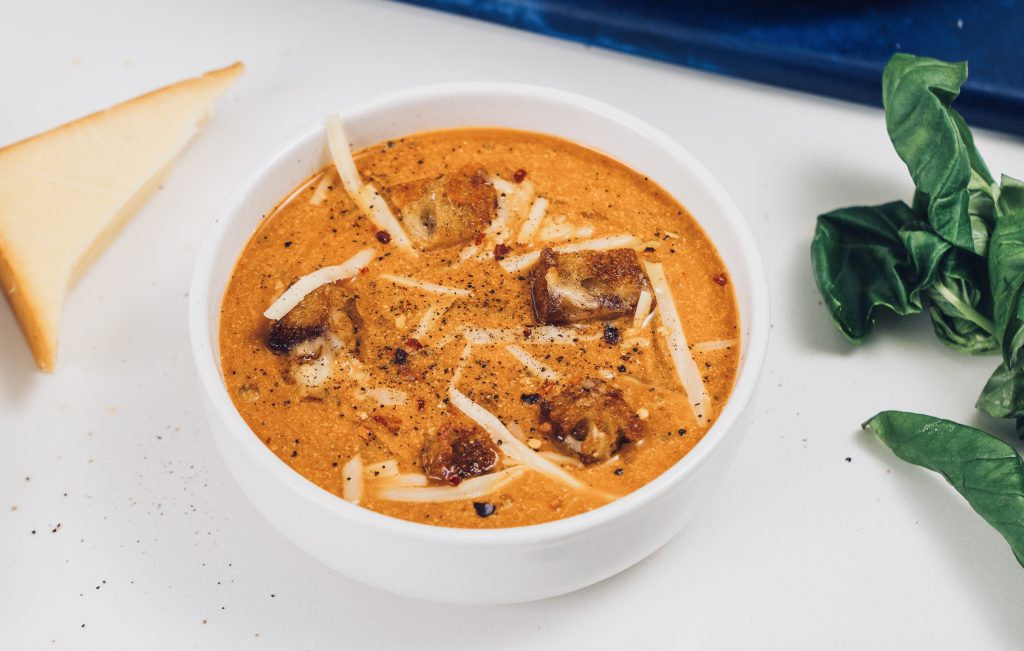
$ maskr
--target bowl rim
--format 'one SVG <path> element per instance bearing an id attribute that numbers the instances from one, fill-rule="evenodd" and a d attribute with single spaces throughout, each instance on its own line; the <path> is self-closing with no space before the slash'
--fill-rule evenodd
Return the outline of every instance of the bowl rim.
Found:
<path id="1" fill-rule="evenodd" d="M 189 293 L 189 323 L 190 343 L 201 389 L 218 420 L 209 427 L 224 426 L 229 436 L 238 437 L 250 460 L 279 484 L 327 512 L 362 526 L 426 542 L 473 545 L 537 544 L 573 536 L 616 520 L 654 500 L 680 482 L 721 444 L 733 429 L 750 400 L 761 373 L 767 351 L 770 319 L 770 303 L 766 270 L 749 224 L 723 186 L 697 158 L 668 134 L 625 111 L 578 94 L 542 86 L 521 83 L 464 81 L 420 86 L 389 92 L 348 105 L 339 112 L 343 115 L 365 115 L 399 104 L 412 104 L 426 100 L 470 94 L 552 102 L 614 121 L 656 144 L 701 185 L 721 211 L 735 237 L 749 273 L 750 309 L 745 329 L 749 334 L 743 348 L 744 359 L 726 406 L 699 442 L 684 456 L 658 476 L 632 492 L 594 510 L 553 521 L 515 527 L 479 529 L 446 527 L 403 520 L 350 503 L 306 479 L 276 456 L 249 427 L 235 407 L 224 384 L 219 359 L 215 359 L 210 327 L 219 310 L 210 310 L 210 295 L 223 295 L 224 288 L 211 288 L 217 256 L 243 201 L 258 183 L 312 137 L 323 137 L 323 121 L 317 121 L 294 133 L 242 176 L 221 205 L 206 232 L 196 258 Z"/>

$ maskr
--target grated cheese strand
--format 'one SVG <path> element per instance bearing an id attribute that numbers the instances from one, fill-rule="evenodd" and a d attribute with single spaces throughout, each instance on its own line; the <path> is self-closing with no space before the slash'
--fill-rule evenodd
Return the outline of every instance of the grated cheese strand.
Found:
<path id="1" fill-rule="evenodd" d="M 708 424 L 712 409 L 710 397 L 703 382 L 695 361 L 690 351 L 662 264 L 644 261 L 645 269 L 654 289 L 657 311 L 662 324 L 667 330 L 667 342 L 678 376 L 696 415 L 698 425 L 703 427 Z"/>
<path id="2" fill-rule="evenodd" d="M 552 369 L 520 347 L 515 345 L 508 345 L 504 349 L 524 365 L 531 374 L 542 379 L 553 382 L 559 380 L 561 376 L 558 372 Z"/>
<path id="3" fill-rule="evenodd" d="M 632 322 L 634 328 L 641 328 L 644 322 L 651 310 L 653 296 L 648 290 L 642 290 L 640 294 Z"/>
<path id="4" fill-rule="evenodd" d="M 356 454 L 343 466 L 342 470 L 344 482 L 342 490 L 342 498 L 354 504 L 358 504 L 362 498 L 364 486 L 364 481 L 362 460 L 360 455 Z"/>
<path id="5" fill-rule="evenodd" d="M 302 277 L 288 288 L 282 295 L 271 304 L 263 314 L 268 319 L 277 320 L 281 319 L 305 298 L 309 294 L 323 285 L 356 276 L 363 268 L 367 267 L 377 254 L 377 250 L 373 248 L 368 248 L 360 251 L 347 260 L 338 265 L 323 267 Z"/>
<path id="6" fill-rule="evenodd" d="M 364 476 L 371 478 L 393 477 L 398 476 L 399 472 L 398 462 L 394 459 L 390 459 L 385 461 L 369 464 L 365 464 L 363 470 Z"/>
<path id="7" fill-rule="evenodd" d="M 355 200 L 363 184 L 351 152 L 351 145 L 345 130 L 339 114 L 333 113 L 327 117 L 325 124 L 328 146 L 330 153 L 343 185 L 350 196 Z"/>
<path id="8" fill-rule="evenodd" d="M 395 246 L 414 257 L 418 257 L 418 253 L 400 222 L 395 218 L 386 202 L 372 184 L 364 184 L 354 161 L 351 150 L 351 143 L 346 133 L 340 115 L 334 112 L 328 116 L 325 122 L 328 148 L 343 185 L 351 198 L 365 215 L 380 229 L 388 232 Z"/>
<path id="9" fill-rule="evenodd" d="M 498 418 L 453 386 L 449 390 L 450 403 L 483 428 L 502 453 L 551 478 L 578 490 L 589 488 L 572 476 L 558 465 L 541 456 L 513 435 Z"/>
<path id="10" fill-rule="evenodd" d="M 522 225 L 517 236 L 517 242 L 521 244 L 532 242 L 546 215 L 549 202 L 546 198 L 538 197 L 533 203 L 528 214 L 527 218 Z"/>
<path id="11" fill-rule="evenodd" d="M 495 492 L 525 473 L 525 466 L 517 466 L 492 473 L 464 480 L 457 486 L 419 486 L 399 485 L 388 482 L 374 488 L 374 496 L 379 499 L 394 501 L 428 503 L 458 501 L 476 499 Z"/>
<path id="12" fill-rule="evenodd" d="M 422 290 L 431 293 L 462 297 L 472 297 L 472 291 L 462 288 L 457 288 L 421 281 L 414 278 L 389 274 L 382 274 L 378 277 L 398 285 Z"/>
<path id="13" fill-rule="evenodd" d="M 739 343 L 738 339 L 728 339 L 726 340 L 713 340 L 694 344 L 692 350 L 699 353 L 710 352 L 735 347 Z"/>
<path id="14" fill-rule="evenodd" d="M 443 313 L 450 307 L 451 303 L 444 303 L 440 304 L 433 304 L 426 310 L 415 328 L 410 334 L 412 338 L 416 339 L 422 343 L 435 325 Z"/>
<path id="15" fill-rule="evenodd" d="M 500 343 L 523 344 L 573 344 L 583 341 L 591 341 L 600 339 L 601 333 L 592 333 L 588 334 L 578 328 L 558 326 L 531 326 L 526 325 L 516 328 L 476 328 L 468 327 L 463 329 L 461 334 L 468 341 L 474 344 L 481 345 Z M 529 331 L 529 338 L 524 335 L 524 331 Z"/>
<path id="16" fill-rule="evenodd" d="M 580 242 L 552 247 L 555 252 L 568 253 L 590 250 L 608 250 L 620 248 L 633 248 L 643 243 L 639 238 L 630 234 L 619 234 Z M 533 251 L 528 253 L 508 257 L 498 262 L 507 273 L 516 273 L 536 263 L 540 255 L 540 251 Z"/>
<path id="17" fill-rule="evenodd" d="M 323 173 L 319 181 L 315 187 L 314 191 L 309 200 L 310 205 L 319 206 L 327 196 L 328 188 L 332 185 L 333 177 L 333 172 L 329 170 Z"/>
<path id="18" fill-rule="evenodd" d="M 361 209 L 379 229 L 386 231 L 391 237 L 391 242 L 397 247 L 415 257 L 419 255 L 404 228 L 391 211 L 387 203 L 377 190 L 372 184 L 367 184 L 360 189 L 357 202 Z"/>

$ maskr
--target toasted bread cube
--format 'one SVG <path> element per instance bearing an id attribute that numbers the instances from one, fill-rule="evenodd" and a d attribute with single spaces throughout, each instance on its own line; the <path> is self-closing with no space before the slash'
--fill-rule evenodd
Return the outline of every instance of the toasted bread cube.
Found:
<path id="1" fill-rule="evenodd" d="M 497 214 L 497 192 L 487 179 L 482 169 L 474 168 L 464 168 L 435 179 L 420 179 L 388 188 L 386 194 L 391 203 L 399 214 L 404 227 L 416 246 L 423 250 L 434 250 L 467 243 L 483 232 Z"/>
<path id="2" fill-rule="evenodd" d="M 541 253 L 539 260 L 532 273 L 531 281 L 534 313 L 538 323 L 560 325 L 600 319 L 609 319 L 633 314 L 642 291 L 650 291 L 650 285 L 635 251 L 631 249 L 617 249 L 606 251 L 583 251 L 571 253 L 560 253 L 546 247 Z"/>

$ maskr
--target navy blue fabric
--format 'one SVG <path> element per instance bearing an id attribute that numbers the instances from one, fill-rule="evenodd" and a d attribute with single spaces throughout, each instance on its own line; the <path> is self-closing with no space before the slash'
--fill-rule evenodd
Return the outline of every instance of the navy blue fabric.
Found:
<path id="1" fill-rule="evenodd" d="M 969 60 L 969 79 L 956 105 L 970 124 L 1024 135 L 1024 2 L 1001 0 L 971 2 L 944 0 L 891 0 L 887 2 L 761 2 L 746 0 L 671 2 L 663 0 L 612 1 L 526 0 L 404 0 L 404 1 L 563 38 L 710 71 L 869 104 L 881 105 L 881 71 L 892 52 L 901 51 L 948 60 Z"/>

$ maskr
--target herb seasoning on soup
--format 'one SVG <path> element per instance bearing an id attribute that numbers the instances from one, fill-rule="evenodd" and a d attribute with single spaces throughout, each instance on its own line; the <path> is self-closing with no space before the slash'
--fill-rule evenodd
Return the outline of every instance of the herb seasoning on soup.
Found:
<path id="1" fill-rule="evenodd" d="M 335 165 L 312 176 L 265 218 L 239 258 L 222 303 L 220 343 L 224 380 L 239 411 L 255 433 L 284 462 L 317 485 L 366 508 L 411 521 L 453 527 L 503 527 L 535 524 L 589 511 L 643 486 L 682 458 L 703 437 L 730 394 L 739 361 L 739 315 L 729 275 L 711 242 L 690 214 L 652 181 L 602 154 L 551 136 L 510 130 L 472 128 L 423 133 L 369 147 L 351 155 L 340 121 L 327 126 Z"/>

